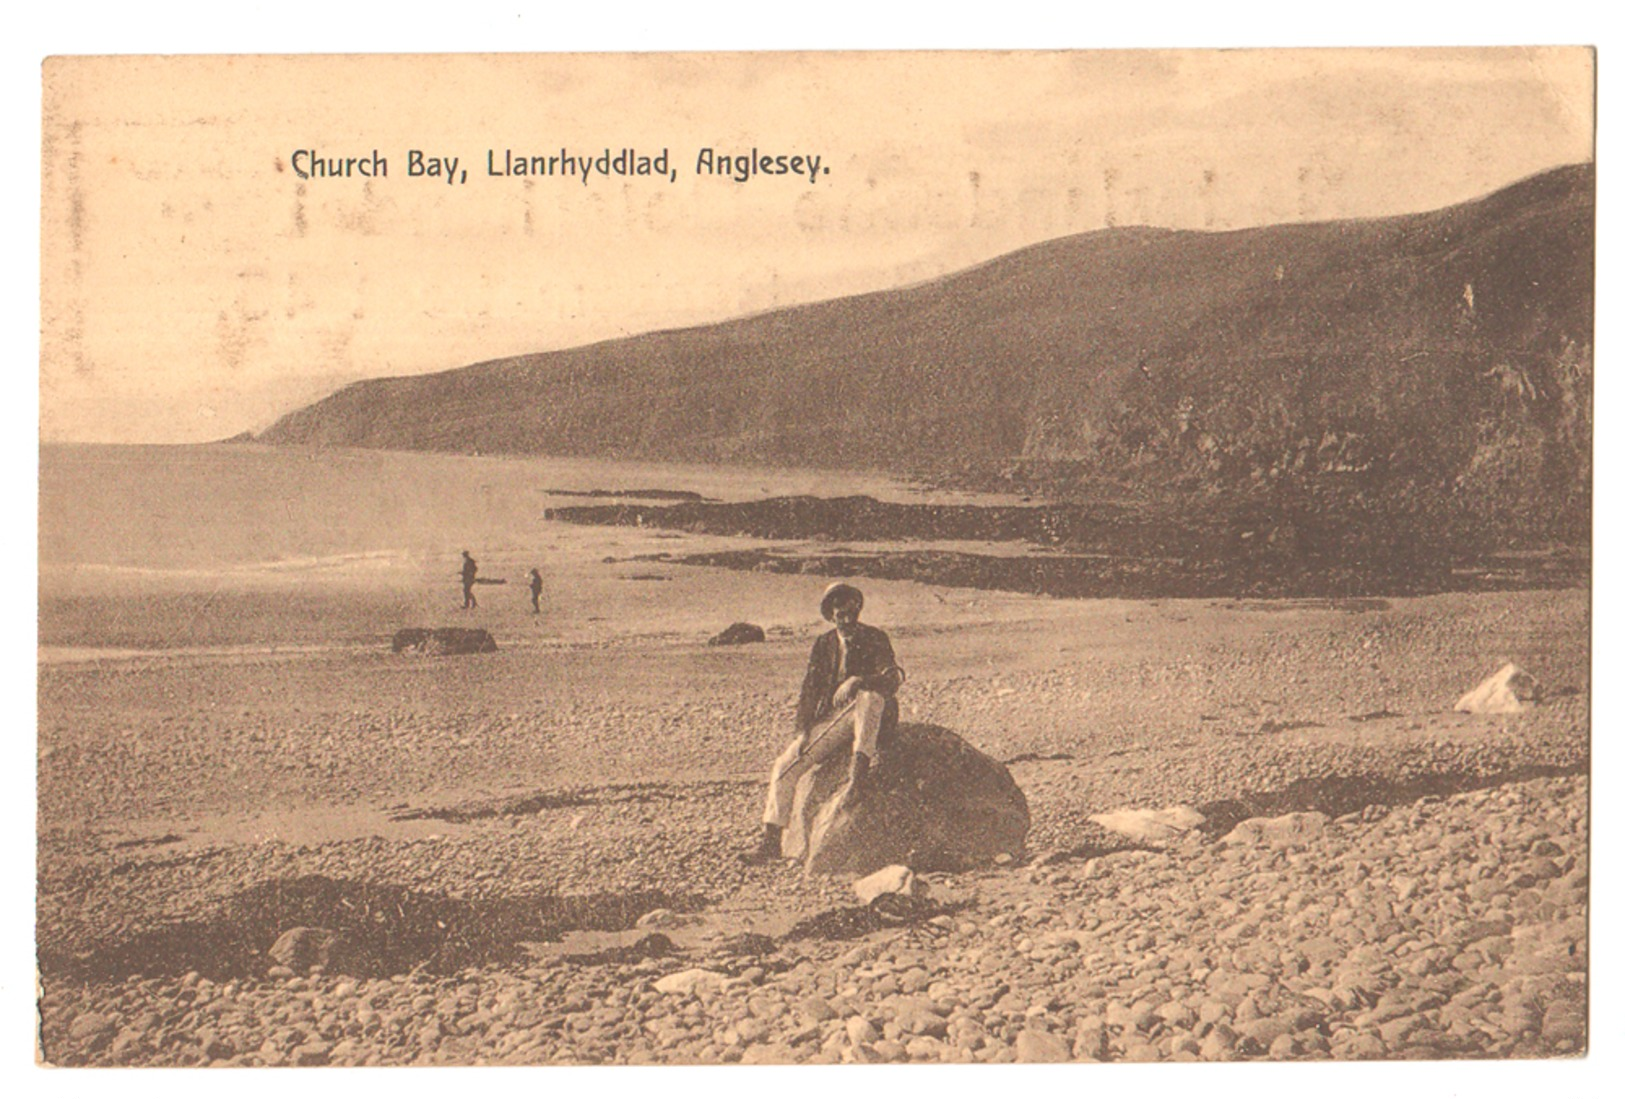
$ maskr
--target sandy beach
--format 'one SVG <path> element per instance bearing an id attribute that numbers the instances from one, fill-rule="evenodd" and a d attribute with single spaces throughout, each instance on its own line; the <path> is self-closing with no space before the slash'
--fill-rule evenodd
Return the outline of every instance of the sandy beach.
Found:
<path id="1" fill-rule="evenodd" d="M 1011 770 L 1032 810 L 1026 857 L 966 874 L 929 874 L 930 901 L 891 922 L 858 904 L 847 881 L 738 862 L 756 834 L 768 762 L 784 744 L 826 577 L 684 566 L 649 555 L 772 545 L 748 538 L 547 522 L 540 514 L 585 492 L 655 489 L 742 500 L 807 491 L 931 499 L 920 487 L 863 478 L 574 463 L 240 448 L 47 448 L 43 453 L 38 925 L 45 1057 L 62 1065 L 1141 1060 L 1546 1056 L 1585 1048 L 1590 684 L 1585 590 L 1450 592 L 1418 598 L 1067 600 L 896 580 L 864 581 L 867 620 L 889 631 L 908 673 L 901 720 L 945 726 Z M 1509 660 L 1540 678 L 1545 701 L 1513 716 L 1452 713 L 1456 698 Z M 351 930 L 348 962 L 294 973 L 267 955 L 284 930 L 337 923 Z M 497 653 L 426 658 L 390 652 L 394 629 L 444 624 L 489 629 Z M 1192 806 L 1208 823 L 1162 848 L 1106 830 L 1092 814 Z M 491 579 L 476 611 L 461 611 L 455 561 L 466 547 Z M 384 506 L 335 530 L 325 516 L 364 485 Z M 766 642 L 720 649 L 706 640 L 736 620 L 763 626 Z M 522 576 L 534 564 L 546 578 L 541 614 L 532 616 Z M 202 477 L 211 484 L 210 513 L 177 518 Z M 1246 825 L 1261 818 L 1293 821 L 1285 834 Z"/>

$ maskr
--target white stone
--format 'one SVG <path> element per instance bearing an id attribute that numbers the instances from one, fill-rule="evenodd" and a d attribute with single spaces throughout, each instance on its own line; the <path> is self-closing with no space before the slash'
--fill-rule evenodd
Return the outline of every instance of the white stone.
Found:
<path id="1" fill-rule="evenodd" d="M 1487 714 L 1501 714 L 1521 712 L 1526 709 L 1525 703 L 1539 701 L 1543 692 L 1540 684 L 1532 675 L 1512 663 L 1507 663 L 1502 668 L 1459 699 L 1453 708 L 1460 712 Z"/>
<path id="2" fill-rule="evenodd" d="M 671 929 L 685 926 L 692 922 L 691 918 L 678 914 L 667 908 L 658 908 L 647 913 L 636 921 L 636 927 L 646 929 L 652 928 L 661 929 Z"/>
<path id="3" fill-rule="evenodd" d="M 1092 815 L 1088 819 L 1104 828 L 1138 842 L 1156 846 L 1177 842 L 1193 829 L 1205 823 L 1206 817 L 1190 806 L 1178 805 L 1157 810 L 1143 809 L 1125 809 Z"/>
<path id="4" fill-rule="evenodd" d="M 719 991 L 729 979 L 726 974 L 701 968 L 694 968 L 670 974 L 656 981 L 654 987 L 656 991 L 663 993 L 681 993 L 690 994 L 702 991 Z"/>
<path id="5" fill-rule="evenodd" d="M 918 879 L 909 867 L 898 864 L 893 864 L 857 880 L 851 888 L 862 903 L 869 904 L 877 897 L 886 894 L 898 894 L 906 896 L 924 896 L 927 890 L 926 883 Z"/>

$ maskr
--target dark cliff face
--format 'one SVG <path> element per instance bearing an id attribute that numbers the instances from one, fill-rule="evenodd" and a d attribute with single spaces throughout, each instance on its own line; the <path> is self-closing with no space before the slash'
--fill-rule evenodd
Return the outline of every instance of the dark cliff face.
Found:
<path id="1" fill-rule="evenodd" d="M 1116 228 L 1042 243 L 930 283 L 562 351 L 487 362 L 434 375 L 361 382 L 284 418 L 259 437 L 265 442 L 445 451 L 752 462 L 980 476 L 1021 469 L 1051 481 L 1088 477 L 1159 486 L 1243 486 L 1284 477 L 1350 479 L 1396 491 L 1559 492 L 1589 481 L 1594 169 L 1582 164 L 1547 172 L 1475 201 L 1429 213 L 1374 220 L 1286 225 L 1222 233 Z"/>

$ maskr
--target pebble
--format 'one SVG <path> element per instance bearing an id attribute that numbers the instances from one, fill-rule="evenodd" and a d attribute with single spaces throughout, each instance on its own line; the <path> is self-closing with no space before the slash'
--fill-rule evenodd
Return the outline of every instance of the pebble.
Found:
<path id="1" fill-rule="evenodd" d="M 68 1029 L 70 1037 L 81 1040 L 110 1032 L 117 1026 L 111 1017 L 94 1012 L 86 1012 L 74 1018 Z"/>
<path id="2" fill-rule="evenodd" d="M 1071 1051 L 1066 1042 L 1056 1035 L 1043 1031 L 1026 1028 L 1017 1035 L 1014 1048 L 1017 1061 L 1027 1063 L 1043 1063 L 1064 1062 L 1070 1060 Z"/>

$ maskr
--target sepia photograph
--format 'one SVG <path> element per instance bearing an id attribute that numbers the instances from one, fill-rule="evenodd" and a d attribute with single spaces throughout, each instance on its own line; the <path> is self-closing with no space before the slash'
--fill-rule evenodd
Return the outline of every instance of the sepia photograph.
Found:
<path id="1" fill-rule="evenodd" d="M 1596 51 L 1583 46 L 424 54 L 51 55 L 41 66 L 34 942 L 37 1064 L 78 1067 L 628 1066 L 1577 1061 L 1607 1037 L 1590 1022 Z"/>

